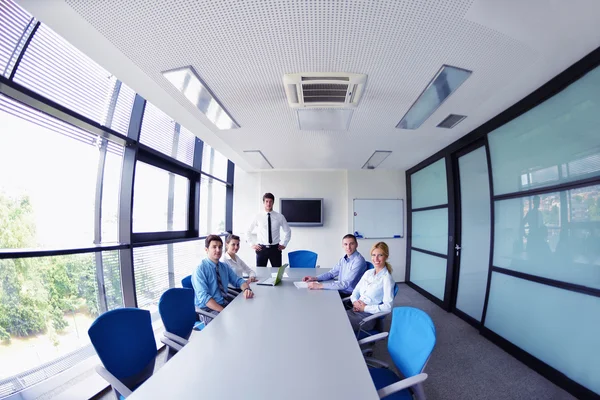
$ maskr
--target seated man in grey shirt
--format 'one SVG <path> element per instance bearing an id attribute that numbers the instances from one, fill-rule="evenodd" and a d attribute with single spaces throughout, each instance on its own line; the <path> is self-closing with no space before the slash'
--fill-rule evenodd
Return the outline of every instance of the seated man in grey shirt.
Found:
<path id="1" fill-rule="evenodd" d="M 342 242 L 345 253 L 346 253 L 330 271 L 315 277 L 309 276 L 304 277 L 303 281 L 308 283 L 309 289 L 317 290 L 322 289 L 337 290 L 342 298 L 347 297 L 351 295 L 356 285 L 366 270 L 366 262 L 362 255 L 356 250 L 358 246 L 357 240 L 355 236 L 351 234 L 347 234 L 343 238 Z M 338 281 L 333 281 L 336 277 Z"/>

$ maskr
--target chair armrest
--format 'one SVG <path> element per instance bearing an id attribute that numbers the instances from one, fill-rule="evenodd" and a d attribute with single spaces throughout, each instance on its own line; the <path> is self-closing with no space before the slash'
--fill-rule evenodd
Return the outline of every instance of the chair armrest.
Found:
<path id="1" fill-rule="evenodd" d="M 350 301 L 351 300 L 351 296 L 347 296 L 349 297 L 343 298 L 342 299 L 343 303 L 345 301 Z"/>
<path id="2" fill-rule="evenodd" d="M 378 394 L 381 399 L 391 394 L 395 393 L 399 391 L 413 386 L 426 380 L 428 376 L 425 372 L 412 377 L 404 379 L 400 381 L 387 386 L 378 390 Z"/>
<path id="3" fill-rule="evenodd" d="M 230 288 L 227 289 L 228 295 L 228 297 L 232 297 L 231 296 L 235 297 L 240 294 L 240 292 L 236 292 L 236 291 Z"/>
<path id="4" fill-rule="evenodd" d="M 116 390 L 122 395 L 126 398 L 127 397 L 132 394 L 132 391 L 119 380 L 101 365 L 96 365 L 96 372 L 112 386 Z"/>
<path id="5" fill-rule="evenodd" d="M 189 341 L 179 336 L 174 334 L 167 331 L 164 331 L 163 333 L 165 337 L 183 346 L 187 345 L 188 342 Z"/>
<path id="6" fill-rule="evenodd" d="M 385 312 L 381 312 L 373 314 L 372 315 L 361 320 L 362 321 L 358 324 L 360 325 L 364 325 L 363 324 L 372 320 L 377 319 L 386 315 L 390 314 L 389 310 Z"/>
<path id="7" fill-rule="evenodd" d="M 370 365 L 374 367 L 380 368 L 384 368 L 389 369 L 389 364 L 374 358 L 370 357 L 366 357 L 364 358 L 367 365 Z"/>
<path id="8" fill-rule="evenodd" d="M 211 319 L 214 319 L 217 315 L 212 314 L 203 310 L 197 309 L 196 308 L 196 313 L 202 315 Z"/>
<path id="9" fill-rule="evenodd" d="M 358 341 L 359 346 L 361 346 L 365 344 L 375 342 L 383 339 L 387 337 L 388 336 L 388 332 L 382 332 L 368 337 L 364 339 Z"/>
<path id="10" fill-rule="evenodd" d="M 161 337 L 160 340 L 162 343 L 175 350 L 175 351 L 179 351 L 184 347 L 176 342 L 164 337 Z"/>

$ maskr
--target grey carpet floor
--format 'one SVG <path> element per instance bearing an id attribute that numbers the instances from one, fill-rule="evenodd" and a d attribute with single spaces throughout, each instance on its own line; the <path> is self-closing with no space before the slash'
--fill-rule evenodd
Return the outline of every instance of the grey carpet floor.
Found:
<path id="1" fill-rule="evenodd" d="M 424 385 L 427 400 L 457 400 L 461 399 L 486 400 L 534 400 L 538 399 L 551 400 L 560 400 L 575 399 L 571 395 L 526 366 L 485 338 L 474 328 L 455 315 L 447 312 L 405 284 L 399 284 L 399 291 L 393 306 L 409 306 L 421 309 L 429 314 L 436 327 L 437 343 L 425 371 L 429 376 Z M 386 351 L 386 344 L 382 341 L 374 350 L 374 357 L 391 363 Z M 389 319 L 384 326 L 389 327 Z"/>
<path id="2" fill-rule="evenodd" d="M 426 369 L 429 377 L 424 383 L 425 393 L 428 400 L 540 400 L 570 400 L 575 398 L 520 362 L 480 335 L 476 329 L 453 314 L 445 311 L 405 284 L 399 284 L 399 291 L 393 306 L 410 306 L 418 308 L 428 313 L 434 322 L 437 334 L 437 343 Z M 374 348 L 374 357 L 390 363 L 384 340 Z M 111 393 L 104 392 L 93 399 L 114 399 Z M 165 360 L 162 350 L 158 360 L 160 365 Z M 389 316 L 384 326 L 389 329 Z"/>

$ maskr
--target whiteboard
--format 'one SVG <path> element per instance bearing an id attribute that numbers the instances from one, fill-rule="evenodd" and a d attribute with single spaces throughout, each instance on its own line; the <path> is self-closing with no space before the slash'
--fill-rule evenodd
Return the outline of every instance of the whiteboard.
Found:
<path id="1" fill-rule="evenodd" d="M 354 220 L 353 231 L 358 238 L 378 239 L 381 238 L 402 238 L 404 235 L 403 226 L 403 199 L 353 199 L 353 210 Z"/>

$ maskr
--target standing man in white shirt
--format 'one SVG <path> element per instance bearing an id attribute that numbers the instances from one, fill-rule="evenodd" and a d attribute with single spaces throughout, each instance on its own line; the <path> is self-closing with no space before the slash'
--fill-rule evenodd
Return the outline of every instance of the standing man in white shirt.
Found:
<path id="1" fill-rule="evenodd" d="M 291 236 L 291 230 L 284 216 L 277 212 L 273 211 L 274 195 L 270 193 L 265 193 L 263 199 L 264 211 L 256 215 L 247 232 L 247 237 L 249 243 L 256 253 L 256 263 L 257 267 L 266 267 L 269 260 L 272 267 L 279 268 L 282 264 L 282 250 L 286 248 Z M 257 234 L 257 242 L 252 241 L 252 234 L 255 229 Z M 280 238 L 280 231 L 283 231 L 283 236 Z"/>

